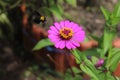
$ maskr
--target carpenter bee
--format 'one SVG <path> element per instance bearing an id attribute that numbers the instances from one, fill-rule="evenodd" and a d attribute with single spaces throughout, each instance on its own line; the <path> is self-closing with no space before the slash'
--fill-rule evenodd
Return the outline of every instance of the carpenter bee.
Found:
<path id="1" fill-rule="evenodd" d="M 42 15 L 37 11 L 33 11 L 32 15 L 32 19 L 34 23 L 38 24 L 42 22 L 43 23 L 47 22 L 46 21 L 46 17 Z"/>

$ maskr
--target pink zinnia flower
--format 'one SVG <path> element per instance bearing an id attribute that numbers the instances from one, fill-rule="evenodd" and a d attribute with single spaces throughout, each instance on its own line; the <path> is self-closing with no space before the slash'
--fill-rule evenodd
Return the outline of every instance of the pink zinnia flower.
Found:
<path id="1" fill-rule="evenodd" d="M 79 42 L 85 41 L 84 40 L 85 36 L 85 32 L 82 28 L 82 27 L 77 24 L 73 22 L 71 22 L 67 20 L 65 21 L 61 21 L 60 23 L 56 22 L 55 22 L 53 26 L 50 26 L 50 30 L 48 30 L 48 37 L 50 40 L 50 41 L 54 43 L 56 48 L 60 48 L 61 49 L 65 48 L 69 49 L 73 49 L 80 46 Z"/>

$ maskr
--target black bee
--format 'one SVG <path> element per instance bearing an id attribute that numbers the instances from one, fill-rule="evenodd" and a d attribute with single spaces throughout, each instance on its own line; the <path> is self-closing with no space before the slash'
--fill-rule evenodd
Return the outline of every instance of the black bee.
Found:
<path id="1" fill-rule="evenodd" d="M 39 24 L 40 22 L 45 23 L 46 21 L 46 17 L 42 15 L 38 12 L 37 11 L 33 11 L 32 15 L 32 19 L 34 23 Z"/>

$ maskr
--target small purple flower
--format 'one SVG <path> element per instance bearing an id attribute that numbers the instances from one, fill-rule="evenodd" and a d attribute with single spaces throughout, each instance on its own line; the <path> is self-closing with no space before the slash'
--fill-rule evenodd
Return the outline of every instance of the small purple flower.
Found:
<path id="1" fill-rule="evenodd" d="M 82 28 L 82 27 L 77 24 L 73 22 L 71 22 L 67 20 L 63 21 L 59 22 L 61 23 L 55 22 L 53 26 L 50 26 L 50 30 L 48 30 L 48 37 L 50 40 L 50 41 L 54 43 L 56 48 L 60 48 L 61 49 L 65 48 L 69 49 L 73 49 L 80 46 L 80 44 L 79 43 L 83 41 L 84 41 L 85 36 L 85 32 Z"/>
<path id="2" fill-rule="evenodd" d="M 104 61 L 104 59 L 99 59 L 99 61 L 95 64 L 95 68 L 96 66 L 97 68 L 103 65 Z"/>

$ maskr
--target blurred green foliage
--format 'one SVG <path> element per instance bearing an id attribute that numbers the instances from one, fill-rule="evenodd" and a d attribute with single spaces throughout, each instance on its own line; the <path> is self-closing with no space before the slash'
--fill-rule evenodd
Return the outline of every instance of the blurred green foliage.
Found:
<path id="1" fill-rule="evenodd" d="M 14 31 L 13 26 L 8 16 L 9 12 L 8 14 L 8 10 L 12 10 L 10 9 L 14 8 L 20 4 L 21 0 L 16 1 L 12 0 L 13 1 L 9 0 L 0 0 L 0 39 L 5 38 L 3 39 L 9 38 L 13 38 L 13 33 L 14 33 L 13 29 Z"/>
<path id="2" fill-rule="evenodd" d="M 34 8 L 34 9 L 39 11 L 41 13 L 45 14 L 47 16 L 52 17 L 52 18 L 55 22 L 57 20 L 58 21 L 63 20 L 64 17 L 66 17 L 70 19 L 72 19 L 68 13 L 67 12 L 67 17 L 66 14 L 64 11 L 64 8 L 68 5 L 75 8 L 76 6 L 77 8 L 77 0 L 41 0 L 39 1 L 29 1 L 27 2 L 27 6 L 30 7 Z M 40 4 L 37 6 L 36 8 L 36 4 Z M 32 4 L 33 3 L 35 4 Z"/>
<path id="3" fill-rule="evenodd" d="M 28 79 L 29 80 L 31 77 L 32 76 L 36 77 L 35 78 L 35 80 L 64 80 L 61 78 L 63 78 L 61 74 L 51 69 L 50 66 L 44 63 L 45 64 L 40 65 L 42 66 L 35 64 L 37 65 L 33 65 L 29 67 L 23 72 L 22 76 L 24 79 Z M 39 66 L 41 67 L 38 67 Z M 46 76 L 47 76 L 47 77 L 46 78 Z"/>
<path id="4" fill-rule="evenodd" d="M 17 8 L 15 7 L 20 7 L 23 1 L 25 3 L 28 10 L 31 9 L 36 10 L 48 17 L 52 19 L 50 20 L 57 21 L 55 20 L 59 21 L 64 19 L 65 17 L 69 19 L 72 19 L 68 13 L 64 12 L 65 5 L 66 7 L 67 5 L 72 7 L 76 7 L 77 6 L 76 2 L 77 4 L 77 0 L 16 0 L 18 1 L 14 0 L 0 0 L 0 27 L 1 25 L 0 30 L 0 38 L 4 38 L 9 36 L 9 38 L 13 37 L 14 31 L 17 31 L 14 28 L 15 25 L 12 22 L 9 18 L 9 16 L 14 16 L 12 15 L 8 15 L 10 14 L 9 11 L 12 11 L 10 10 Z M 9 33 L 9 35 L 5 35 L 8 33 Z M 22 17 L 21 14 L 20 16 Z M 5 28 L 4 30 L 2 29 Z M 5 30 L 7 29 L 8 31 Z M 17 14 L 16 12 L 15 14 Z M 19 22 L 18 20 L 17 22 Z M 17 19 L 17 16 L 16 17 Z"/>

